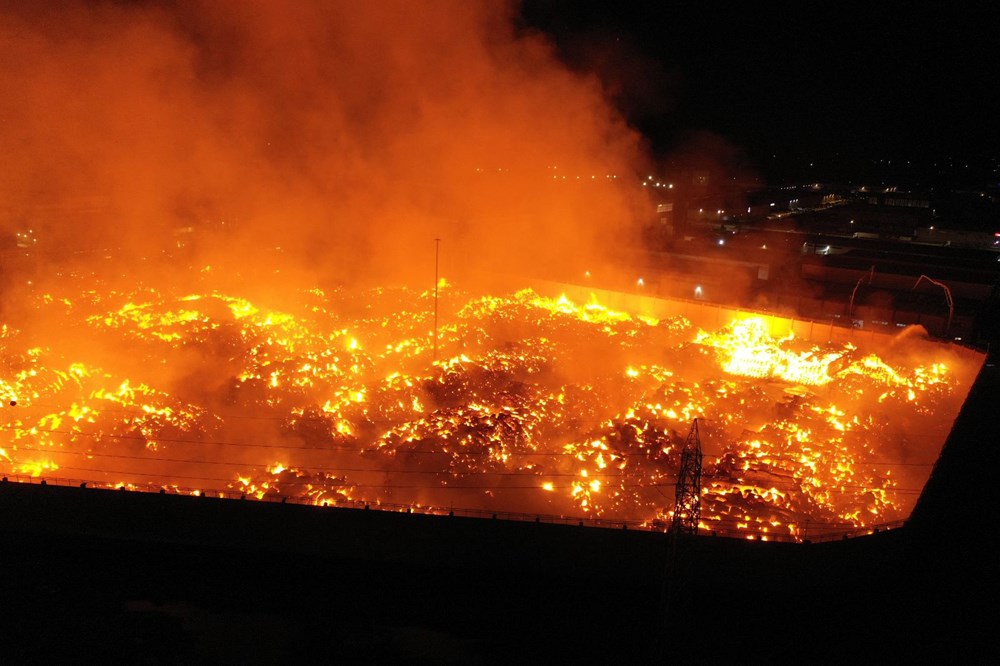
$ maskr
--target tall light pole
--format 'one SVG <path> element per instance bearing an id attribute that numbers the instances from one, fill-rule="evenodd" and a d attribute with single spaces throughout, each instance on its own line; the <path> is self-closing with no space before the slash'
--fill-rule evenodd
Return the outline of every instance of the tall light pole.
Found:
<path id="1" fill-rule="evenodd" d="M 437 361 L 438 339 L 438 312 L 439 282 L 439 270 L 440 238 L 435 238 L 435 268 L 434 291 L 434 321 L 433 344 L 433 360 Z"/>

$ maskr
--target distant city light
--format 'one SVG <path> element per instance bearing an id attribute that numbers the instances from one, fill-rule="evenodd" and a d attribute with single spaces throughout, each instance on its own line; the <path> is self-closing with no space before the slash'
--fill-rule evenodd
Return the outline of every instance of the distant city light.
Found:
<path id="1" fill-rule="evenodd" d="M 645 285 L 643 278 L 641 277 L 639 277 L 637 281 L 637 286 L 641 287 Z"/>
<path id="2" fill-rule="evenodd" d="M 699 284 L 698 286 L 696 286 L 694 290 L 694 294 L 696 298 L 701 298 L 703 293 L 702 288 Z"/>
<path id="3" fill-rule="evenodd" d="M 719 239 L 717 244 L 721 246 L 725 244 L 725 240 L 723 239 Z"/>

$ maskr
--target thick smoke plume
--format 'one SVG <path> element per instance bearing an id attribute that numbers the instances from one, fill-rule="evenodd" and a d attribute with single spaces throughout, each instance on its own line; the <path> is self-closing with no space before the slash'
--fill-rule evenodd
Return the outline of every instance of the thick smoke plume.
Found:
<path id="1" fill-rule="evenodd" d="M 5 2 L 0 13 L 0 147 L 6 163 L 0 175 L 0 198 L 5 236 L 30 226 L 41 250 L 52 254 L 114 249 L 119 260 L 151 258 L 174 245 L 186 229 L 224 231 L 223 245 L 245 264 L 281 256 L 290 265 L 339 280 L 425 275 L 435 236 L 444 238 L 464 268 L 509 270 L 546 263 L 557 267 L 592 259 L 596 248 L 630 233 L 634 216 L 622 180 L 641 166 L 638 139 L 604 99 L 598 79 L 572 72 L 558 62 L 544 37 L 515 28 L 516 6 L 505 2 L 424 2 L 188 1 L 171 2 Z"/>
<path id="2" fill-rule="evenodd" d="M 307 288 L 342 294 L 337 288 L 417 283 L 416 295 L 399 306 L 421 345 L 430 330 L 428 289 L 434 269 L 435 238 L 443 239 L 441 273 L 464 284 L 492 272 L 553 275 L 595 267 L 612 241 L 627 242 L 641 221 L 629 175 L 643 169 L 640 140 L 608 102 L 598 78 L 565 68 L 544 36 L 517 27 L 515 3 L 490 1 L 78 1 L 35 3 L 0 0 L 0 220 L 3 282 L 0 286 L 0 349 L 6 398 L 18 398 L 17 423 L 43 419 L 56 438 L 74 438 L 57 421 L 84 430 L 82 445 L 100 447 L 101 424 L 49 396 L 67 380 L 78 392 L 69 403 L 123 399 L 126 409 L 111 416 L 133 423 L 132 386 L 149 400 L 198 405 L 213 414 L 199 417 L 209 428 L 225 415 L 225 436 L 171 424 L 186 439 L 298 443 L 283 425 L 296 400 L 275 407 L 257 395 L 268 385 L 249 366 L 276 368 L 298 357 L 297 341 L 269 338 L 270 320 L 240 328 L 229 306 L 209 296 L 196 303 L 175 299 L 190 293 L 229 293 L 253 299 L 254 304 L 303 315 Z M 161 456 L 179 480 L 207 473 L 194 459 L 262 463 L 260 449 L 200 447 L 174 439 Z M 180 341 L 155 350 L 134 334 L 198 310 Z M 116 469 L 121 451 L 148 463 L 144 431 L 121 441 L 99 462 L 103 470 Z M 341 297 L 336 315 L 348 321 L 370 317 L 371 303 Z M 4 445 L 24 460 L 46 442 L 16 439 L 11 425 Z M 319 345 L 324 365 L 327 355 L 354 354 L 345 333 Z M 317 388 L 303 403 L 314 411 L 347 386 Z M 280 358 L 256 358 L 261 345 L 281 347 Z M 36 364 L 47 389 L 26 389 Z M 79 473 L 79 461 L 59 459 L 61 474 Z M 112 328 L 127 339 L 95 335 L 94 328 Z"/>
<path id="3" fill-rule="evenodd" d="M 895 478 L 859 455 L 926 469 L 929 454 L 905 439 L 939 443 L 967 373 L 926 359 L 903 374 L 873 359 L 848 358 L 821 378 L 801 371 L 778 384 L 770 366 L 812 367 L 813 351 L 779 350 L 757 325 L 703 334 L 676 312 L 636 318 L 593 302 L 541 297 L 528 289 L 508 297 L 481 294 L 494 272 L 562 280 L 591 275 L 595 286 L 607 280 L 601 255 L 635 240 L 649 204 L 634 172 L 647 173 L 638 137 L 605 100 L 606 83 L 561 65 L 547 40 L 516 26 L 516 6 L 494 2 L 144 2 L 0 3 L 0 151 L 0 237 L 4 241 L 0 303 L 0 397 L 9 406 L 0 425 L 0 467 L 13 474 L 156 487 L 318 497 L 313 489 L 368 500 L 568 513 L 572 510 L 652 520 L 668 502 L 683 437 L 693 419 L 708 417 L 715 514 L 736 529 L 783 525 L 791 537 L 816 524 L 859 524 L 896 515 Z M 730 153 L 703 141 L 682 156 L 691 170 L 725 173 L 699 155 Z M 851 499 L 839 509 L 812 489 L 847 484 Z M 442 274 L 454 283 L 432 288 L 436 238 L 443 238 Z M 894 405 L 900 415 L 897 434 L 882 417 Z M 871 451 L 871 442 L 899 443 L 899 451 Z"/>

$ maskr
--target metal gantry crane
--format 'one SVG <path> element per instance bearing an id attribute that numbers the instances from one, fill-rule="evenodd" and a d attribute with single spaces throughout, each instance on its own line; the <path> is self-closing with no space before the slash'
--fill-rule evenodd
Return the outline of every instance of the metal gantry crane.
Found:
<path id="1" fill-rule="evenodd" d="M 698 424 L 698 419 L 694 419 L 681 454 L 681 462 L 675 489 L 675 505 L 670 530 L 674 533 L 697 534 L 700 517 L 700 506 L 702 459 L 703 455 L 701 448 Z"/>

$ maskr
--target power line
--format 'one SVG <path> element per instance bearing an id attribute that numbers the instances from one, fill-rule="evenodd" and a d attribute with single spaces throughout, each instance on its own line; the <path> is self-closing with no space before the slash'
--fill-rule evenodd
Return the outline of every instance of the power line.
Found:
<path id="1" fill-rule="evenodd" d="M 18 451 L 31 451 L 57 455 L 76 455 L 88 457 L 99 457 L 161 463 L 181 463 L 185 464 L 266 467 L 274 466 L 274 462 L 262 463 L 256 463 L 240 461 L 224 461 L 193 459 L 165 458 L 151 455 L 147 456 L 136 456 L 121 454 L 86 452 L 27 447 L 19 447 Z M 362 472 L 404 474 L 455 474 L 449 470 L 418 470 L 383 468 L 357 468 L 337 467 L 336 472 Z M 580 473 L 558 472 L 546 472 L 542 474 L 527 472 L 483 471 L 467 471 L 460 474 L 464 475 L 525 476 L 535 477 L 546 476 L 561 476 L 580 477 Z M 588 472 L 588 477 L 625 477 L 626 475 L 616 473 Z"/>
<path id="2" fill-rule="evenodd" d="M 542 484 L 548 477 L 572 477 L 585 484 L 589 478 L 598 480 L 610 478 L 621 479 L 636 478 L 630 475 L 617 474 L 581 476 L 575 473 L 551 473 L 467 471 L 459 472 L 448 470 L 398 470 L 383 468 L 353 468 L 337 467 L 314 470 L 310 475 L 347 473 L 378 474 L 400 474 L 449 475 L 454 480 L 469 476 L 521 477 L 535 479 L 540 482 L 523 488 L 542 489 Z M 109 470 L 87 467 L 58 466 L 62 469 L 128 476 L 149 476 L 163 478 L 185 478 L 232 482 L 244 474 L 234 470 L 234 478 L 189 476 L 167 472 L 152 473 L 129 470 Z M 880 488 L 867 485 L 845 484 L 830 484 L 833 486 L 816 490 L 820 493 L 846 495 L 875 491 L 896 494 L 921 494 L 923 488 Z M 747 480 L 717 479 L 707 478 L 707 485 L 715 483 L 726 486 L 751 486 L 757 488 L 771 488 L 788 493 L 794 492 L 808 494 L 809 484 L 781 483 L 757 484 Z M 154 457 L 126 456 L 114 454 L 98 454 L 102 457 L 153 463 L 167 463 L 198 465 L 205 464 L 239 466 L 253 463 L 230 463 L 219 461 L 206 461 L 187 459 L 166 459 Z M 605 482 L 604 489 L 655 489 L 672 487 L 674 483 L 667 483 L 677 478 L 672 475 L 661 475 L 655 483 L 636 482 L 628 483 Z M 377 484 L 372 485 L 344 483 L 356 487 L 369 487 L 382 488 L 405 487 L 431 489 L 449 487 L 444 480 L 437 483 L 414 484 L 406 486 Z M 486 488 L 496 490 L 522 487 L 492 484 L 479 486 L 459 486 L 471 488 Z M 33 451 L 51 454 L 94 455 L 81 452 L 51 451 L 43 449 L 29 449 Z M 574 489 L 575 485 L 553 485 L 554 489 Z M 255 465 L 266 469 L 271 463 Z M 710 498 L 714 495 L 709 493 L 705 496 Z"/>
<path id="3" fill-rule="evenodd" d="M 445 474 L 462 476 L 477 475 L 508 476 L 523 476 L 541 479 L 552 476 L 563 476 L 583 479 L 594 478 L 635 478 L 635 474 L 600 472 L 589 472 L 586 478 L 576 472 L 521 472 L 468 470 L 457 472 L 453 470 L 410 470 L 385 467 L 377 468 L 352 468 L 339 466 L 316 471 L 321 472 L 344 472 L 441 475 Z M 184 458 L 165 458 L 152 455 L 140 456 L 122 454 L 73 451 L 19 446 L 19 450 L 31 451 L 51 455 L 78 455 L 86 457 L 100 457 L 154 463 L 171 463 L 195 465 L 211 465 L 248 466 L 264 468 L 271 467 L 274 463 L 258 463 L 239 461 L 218 461 Z M 748 486 L 805 492 L 804 486 L 811 488 L 805 479 L 795 484 L 792 479 L 762 483 L 751 480 L 714 477 L 706 477 L 706 484 L 716 483 L 737 486 Z M 922 492 L 922 489 L 915 489 L 894 487 L 882 488 L 866 485 L 830 483 L 826 487 L 814 488 L 818 492 L 836 492 L 848 488 L 852 490 L 890 492 Z M 661 481 L 676 479 L 676 475 L 663 473 L 656 478 Z M 654 487 L 660 485 L 637 483 L 619 487 Z"/>
<path id="4" fill-rule="evenodd" d="M 240 442 L 217 440 L 101 433 L 55 429 L 44 429 L 32 435 L 58 434 L 74 437 L 78 436 L 96 439 L 128 440 L 133 441 L 220 446 L 323 452 L 327 451 L 363 454 L 368 453 L 386 453 L 391 451 L 395 454 L 412 455 L 441 455 L 488 456 L 494 454 L 489 451 L 431 451 L 411 449 L 392 449 L 385 447 L 360 449 L 346 446 L 310 446 Z M 566 452 L 531 452 L 503 451 L 504 455 L 513 456 L 577 457 L 582 453 L 595 455 L 599 452 L 609 456 L 624 457 L 648 457 L 655 452 L 651 449 L 645 452 L 618 452 L 583 448 L 576 453 Z M 914 467 L 933 467 L 935 462 L 922 463 L 873 460 L 851 460 L 850 464 L 857 464 Z M 703 454 L 707 457 L 718 459 L 734 456 L 743 461 L 764 462 L 761 458 L 752 458 L 744 457 L 735 452 L 720 454 Z M 801 458 L 775 455 L 765 455 L 766 459 L 802 463 Z M 27 432 L 31 429 L 22 426 L 2 425 L 0 430 Z M 810 462 L 818 464 L 836 464 L 836 461 L 825 463 L 821 460 Z"/>
<path id="5" fill-rule="evenodd" d="M 445 490 L 539 490 L 539 485 L 512 486 L 508 485 L 498 487 L 494 485 L 430 486 L 423 484 L 348 484 L 343 484 L 340 488 L 349 489 L 370 488 L 391 490 L 398 489 Z M 702 522 L 716 524 L 728 523 L 737 524 L 761 524 L 770 525 L 769 519 L 765 518 L 756 519 L 752 517 L 748 519 L 728 516 L 720 516 L 716 518 L 707 518 Z M 191 481 L 211 481 L 233 483 L 231 479 L 213 477 L 186 475 L 168 475 L 173 478 Z M 817 525 L 827 527 L 841 525 L 848 526 L 853 524 L 845 523 L 832 523 L 820 521 L 797 520 L 793 518 L 788 521 L 795 526 Z M 67 467 L 61 467 L 60 469 L 111 474 L 120 473 L 114 470 L 95 470 L 87 468 Z M 243 488 L 235 487 L 225 491 L 214 489 L 192 489 L 213 492 L 231 492 L 242 491 Z M 162 478 L 167 475 L 148 473 L 139 473 L 129 472 L 134 476 L 157 477 Z M 569 489 L 573 486 L 556 486 L 560 488 Z M 338 489 L 335 487 L 327 489 L 332 491 Z M 171 487 L 170 483 L 161 485 Z M 106 483 L 117 483 L 111 480 Z"/>
<path id="6" fill-rule="evenodd" d="M 517 486 L 507 484 L 499 486 L 495 484 L 465 485 L 399 484 L 363 484 L 345 483 L 341 486 L 345 488 L 408 489 L 460 490 L 471 489 L 505 490 L 538 490 L 542 487 L 538 484 Z M 62 466 L 58 469 L 70 470 L 95 474 L 121 475 L 126 477 L 133 476 L 173 479 L 212 481 L 228 483 L 236 483 L 237 479 L 206 476 L 188 475 L 178 474 L 152 473 L 67 466 Z M 553 486 L 560 489 L 572 489 L 574 486 Z M 381 472 L 383 470 L 371 470 Z"/>

